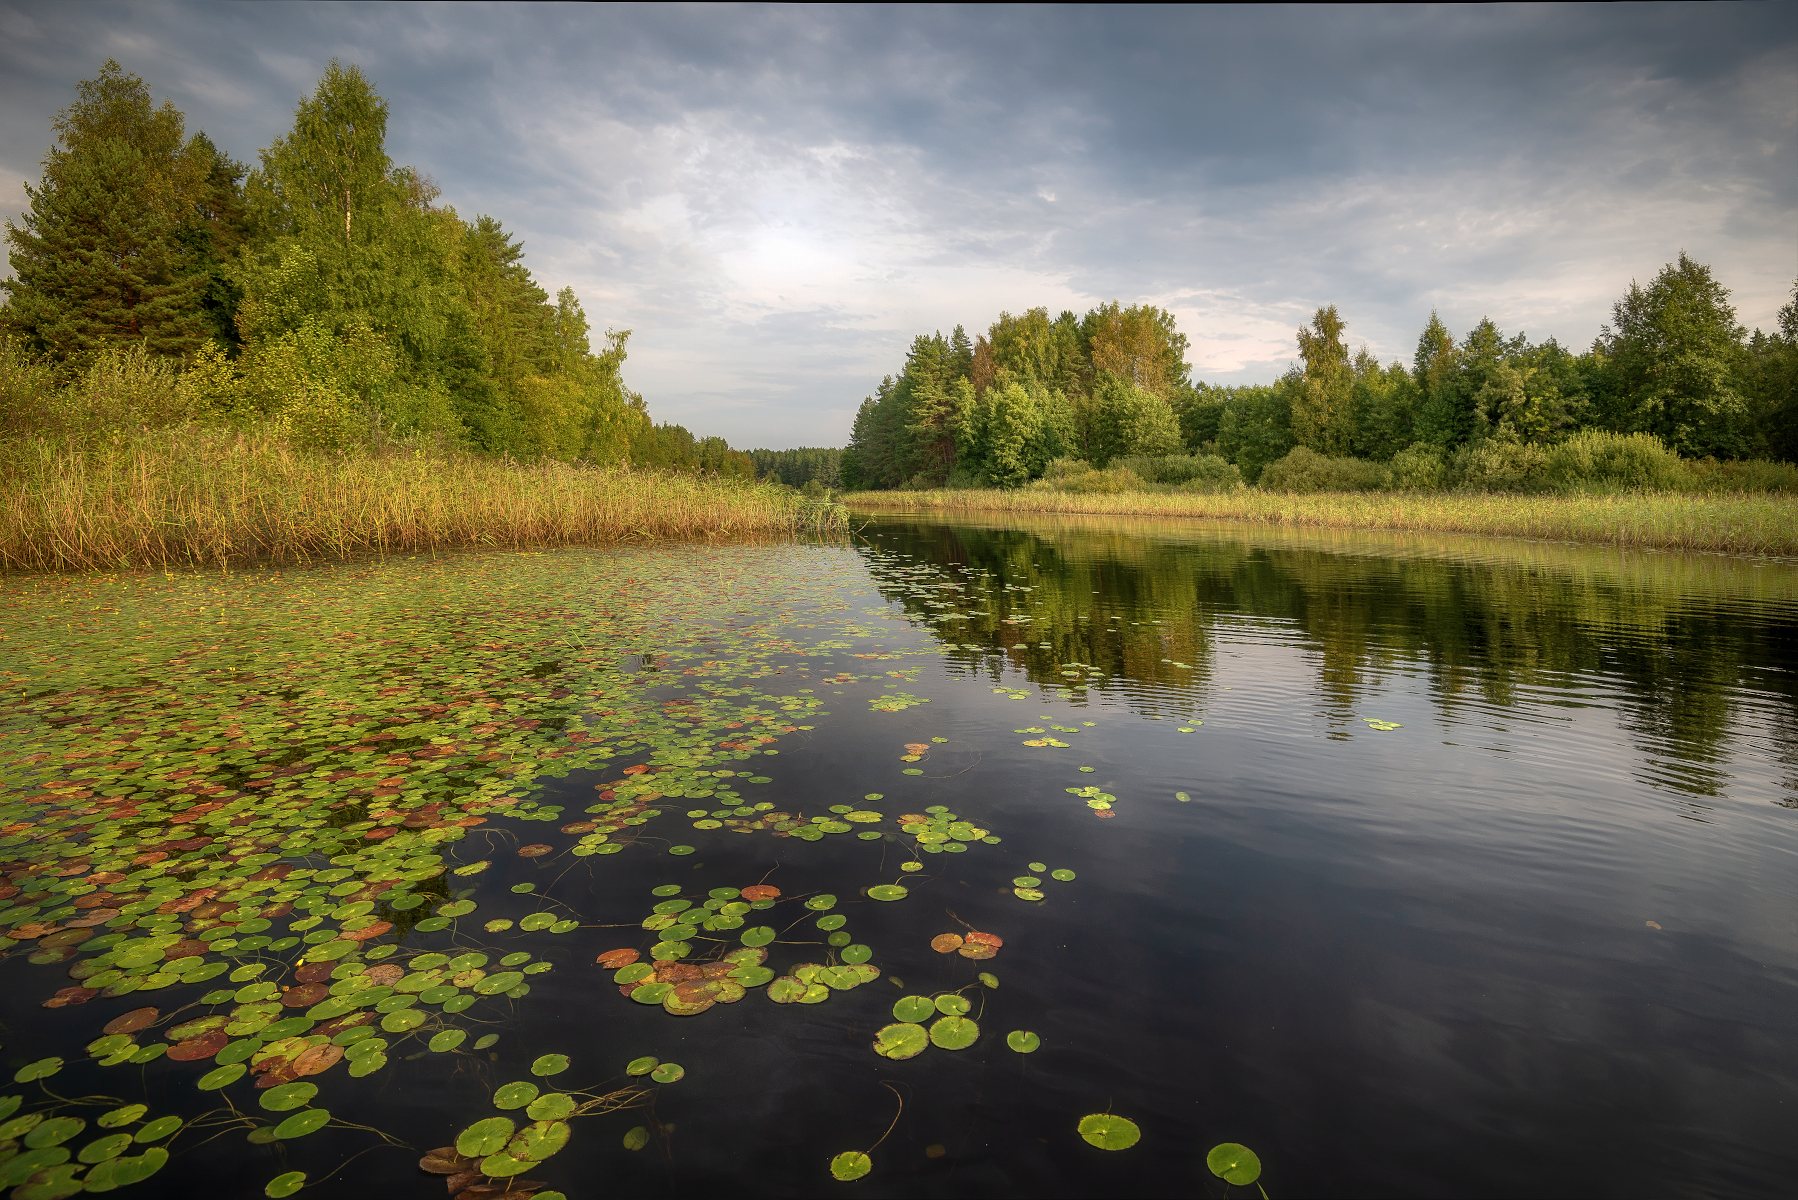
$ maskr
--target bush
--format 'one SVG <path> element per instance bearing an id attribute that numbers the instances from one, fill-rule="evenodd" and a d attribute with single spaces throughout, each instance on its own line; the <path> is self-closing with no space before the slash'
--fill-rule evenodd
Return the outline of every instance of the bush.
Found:
<path id="1" fill-rule="evenodd" d="M 1384 465 L 1348 457 L 1334 457 L 1322 455 L 1303 447 L 1296 447 L 1284 457 L 1268 465 L 1261 473 L 1258 484 L 1262 490 L 1293 493 L 1369 491 L 1387 487 L 1392 473 Z"/>
<path id="2" fill-rule="evenodd" d="M 1103 470 L 1096 469 L 1084 461 L 1071 459 L 1058 459 L 1049 463 L 1042 478 L 1027 485 L 1031 489 L 1041 491 L 1056 491 L 1077 494 L 1112 494 L 1144 490 L 1144 480 L 1132 470 L 1119 466 Z"/>
<path id="3" fill-rule="evenodd" d="M 1671 490 L 1680 487 L 1688 477 L 1678 456 L 1650 433 L 1620 434 L 1588 429 L 1549 449 L 1545 475 L 1552 485 L 1562 490 L 1594 488 Z"/>
<path id="4" fill-rule="evenodd" d="M 1723 461 L 1708 458 L 1684 461 L 1686 490 L 1703 493 L 1798 493 L 1798 465 L 1760 460 Z"/>
<path id="5" fill-rule="evenodd" d="M 1461 484 L 1471 490 L 1495 492 L 1532 493 L 1556 490 L 1557 485 L 1550 475 L 1551 449 L 1532 443 L 1487 441 L 1457 454 L 1456 467 Z"/>
<path id="6" fill-rule="evenodd" d="M 1444 486 L 1447 472 L 1440 448 L 1430 443 L 1418 442 L 1400 451 L 1388 465 L 1390 476 L 1389 486 L 1396 489 L 1436 490 Z"/>
<path id="7" fill-rule="evenodd" d="M 1175 456 L 1136 456 L 1115 460 L 1112 466 L 1126 469 L 1152 484 L 1171 485 L 1188 492 L 1224 492 L 1233 491 L 1243 486 L 1242 475 L 1236 466 L 1215 455 Z"/>

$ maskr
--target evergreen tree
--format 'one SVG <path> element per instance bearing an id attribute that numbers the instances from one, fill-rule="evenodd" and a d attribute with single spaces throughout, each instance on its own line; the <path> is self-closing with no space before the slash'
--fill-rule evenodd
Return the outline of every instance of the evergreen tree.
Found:
<path id="1" fill-rule="evenodd" d="M 143 80 L 109 59 L 97 77 L 78 84 L 78 102 L 61 112 L 53 124 L 61 144 L 47 153 L 39 186 L 26 188 L 31 206 L 20 225 L 6 224 L 13 278 L 0 284 L 10 293 L 4 316 L 6 328 L 29 347 L 70 365 L 81 366 L 106 347 L 138 342 L 154 354 L 184 355 L 198 349 L 208 326 L 202 308 L 209 281 L 203 269 L 208 247 L 198 234 L 204 202 L 218 200 L 217 155 L 203 137 L 186 138 L 182 115 L 167 103 L 157 109 Z"/>
<path id="2" fill-rule="evenodd" d="M 1453 337 L 1433 309 L 1419 340 L 1413 362 L 1413 376 L 1419 393 L 1413 427 L 1419 438 L 1445 448 L 1464 442 L 1469 430 L 1465 402 L 1458 388 L 1457 371 L 1457 350 Z"/>
<path id="3" fill-rule="evenodd" d="M 1290 426 L 1295 443 L 1325 454 L 1347 454 L 1353 437 L 1351 410 L 1355 379 L 1341 335 L 1345 326 L 1334 305 L 1317 309 L 1309 329 L 1302 327 L 1296 332 L 1303 369 L 1295 364 L 1289 385 L 1291 399 Z"/>

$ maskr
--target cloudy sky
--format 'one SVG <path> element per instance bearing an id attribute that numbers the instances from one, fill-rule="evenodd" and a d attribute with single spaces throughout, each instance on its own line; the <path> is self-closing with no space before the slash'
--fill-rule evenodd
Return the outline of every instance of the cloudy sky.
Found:
<path id="1" fill-rule="evenodd" d="M 1327 302 L 1381 358 L 1407 358 L 1432 307 L 1459 333 L 1488 314 L 1505 330 L 1585 347 L 1630 279 L 1646 279 L 1683 248 L 1718 271 L 1747 325 L 1769 327 L 1798 274 L 1798 4 L 1407 7 L 982 8 L 33 3 L 0 0 L 0 210 L 16 214 L 51 137 L 49 119 L 111 55 L 245 162 L 291 124 L 293 106 L 334 56 L 361 65 L 390 103 L 389 152 L 435 177 L 461 214 L 491 213 L 524 238 L 528 262 L 546 288 L 575 287 L 595 325 L 633 329 L 627 376 L 658 416 L 742 446 L 842 445 L 855 409 L 920 330 L 984 329 L 1001 310 L 1084 308 L 1112 298 L 1170 308 L 1191 340 L 1194 377 L 1222 383 L 1272 380 L 1294 355 L 1294 327 Z"/>

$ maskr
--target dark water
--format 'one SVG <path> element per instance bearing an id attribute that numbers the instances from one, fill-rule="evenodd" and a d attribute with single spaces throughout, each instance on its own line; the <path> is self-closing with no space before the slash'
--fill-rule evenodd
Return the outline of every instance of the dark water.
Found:
<path id="1" fill-rule="evenodd" d="M 927 856 L 905 902 L 883 905 L 856 894 L 913 853 L 902 842 L 699 835 L 673 810 L 646 829 L 699 847 L 686 859 L 645 850 L 539 866 L 504 854 L 481 880 L 482 916 L 522 916 L 540 905 L 504 889 L 529 878 L 598 926 L 559 939 L 491 1059 L 425 1054 L 361 1081 L 318 1077 L 335 1109 L 420 1149 L 444 1144 L 487 1108 L 487 1091 L 548 1050 L 607 1065 L 651 1053 L 689 1072 L 654 1098 L 666 1135 L 632 1154 L 619 1141 L 646 1109 L 584 1119 L 571 1146 L 533 1173 L 570 1195 L 1221 1196 L 1202 1162 L 1207 1147 L 1234 1140 L 1259 1153 L 1269 1196 L 1768 1195 L 1789 1191 L 1798 1155 L 1798 572 L 1789 564 L 1423 538 L 1316 537 L 1132 523 L 930 524 L 882 518 L 853 547 L 743 551 L 843 598 L 860 633 L 781 660 L 786 676 L 762 688 L 824 698 L 831 715 L 780 741 L 767 798 L 809 814 L 850 800 L 892 814 L 939 803 L 1002 836 L 1001 844 Z M 682 1020 L 624 1000 L 591 961 L 597 951 L 637 943 L 653 885 L 738 886 L 765 876 L 789 895 L 830 890 L 886 977 L 812 1007 L 746 1000 Z M 967 985 L 986 968 L 1001 986 L 971 989 L 983 1035 L 973 1048 L 890 1063 L 867 1049 L 898 997 Z M 319 1146 L 251 1147 L 236 1132 L 185 1155 L 133 1195 L 251 1195 L 290 1160 L 323 1177 Z M 443 1195 L 406 1152 L 374 1149 L 318 1190 L 346 1196 Z M 9 1058 L 38 1056 L 39 993 L 0 994 Z M 1127 1152 L 1096 1151 L 1074 1133 L 1080 1116 L 1109 1109 L 1140 1124 L 1143 1140 Z M 1006 939 L 990 963 L 935 954 L 926 942 L 962 922 Z M 160 1062 L 132 1080 L 166 1111 L 195 1111 L 190 1078 Z M 546 782 L 537 799 L 583 807 L 617 766 Z M 1010 890 L 1031 861 L 1078 872 L 1033 905 Z M 873 1146 L 874 1172 L 851 1184 L 828 1178 L 831 1155 Z M 71 1066 L 66 1089 L 122 1088 L 119 1074 Z M 1104 820 L 1068 789 L 1089 785 L 1117 799 Z M 1002 1041 L 1010 1029 L 1039 1032 L 1043 1049 L 1019 1056 Z M 907 777 L 902 746 L 943 738 Z M 930 703 L 878 712 L 867 701 L 898 692 Z M 449 935 L 412 935 L 407 948 L 438 949 Z M 769 965 L 822 958 L 794 945 Z"/>

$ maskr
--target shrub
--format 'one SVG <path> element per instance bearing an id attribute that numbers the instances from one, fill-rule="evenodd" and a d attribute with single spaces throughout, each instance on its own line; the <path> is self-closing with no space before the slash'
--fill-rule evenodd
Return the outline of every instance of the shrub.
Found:
<path id="1" fill-rule="evenodd" d="M 1396 489 L 1435 490 L 1444 486 L 1447 472 L 1440 448 L 1430 443 L 1418 442 L 1401 451 L 1389 462 L 1390 481 L 1389 486 Z"/>
<path id="2" fill-rule="evenodd" d="M 1295 493 L 1368 491 L 1387 487 L 1391 473 L 1384 465 L 1348 457 L 1325 456 L 1303 447 L 1296 447 L 1284 457 L 1269 465 L 1262 471 L 1258 483 L 1262 490 Z"/>
<path id="3" fill-rule="evenodd" d="M 1532 443 L 1488 441 L 1470 448 L 1456 459 L 1461 484 L 1471 490 L 1525 493 L 1553 491 L 1557 486 L 1550 474 L 1551 449 Z"/>
<path id="4" fill-rule="evenodd" d="M 1686 490 L 1704 493 L 1798 493 L 1798 465 L 1760 460 L 1723 461 L 1707 458 L 1684 462 Z"/>
<path id="5" fill-rule="evenodd" d="M 1115 460 L 1113 466 L 1130 470 L 1149 483 L 1176 486 L 1183 491 L 1208 493 L 1233 491 L 1243 486 L 1242 475 L 1238 467 L 1215 455 L 1185 456 L 1174 455 L 1157 457 L 1137 456 Z"/>
<path id="6" fill-rule="evenodd" d="M 1588 429 L 1549 449 L 1546 473 L 1548 480 L 1562 491 L 1593 487 L 1667 490 L 1679 487 L 1687 477 L 1678 456 L 1653 435 L 1644 433 L 1622 434 Z"/>

